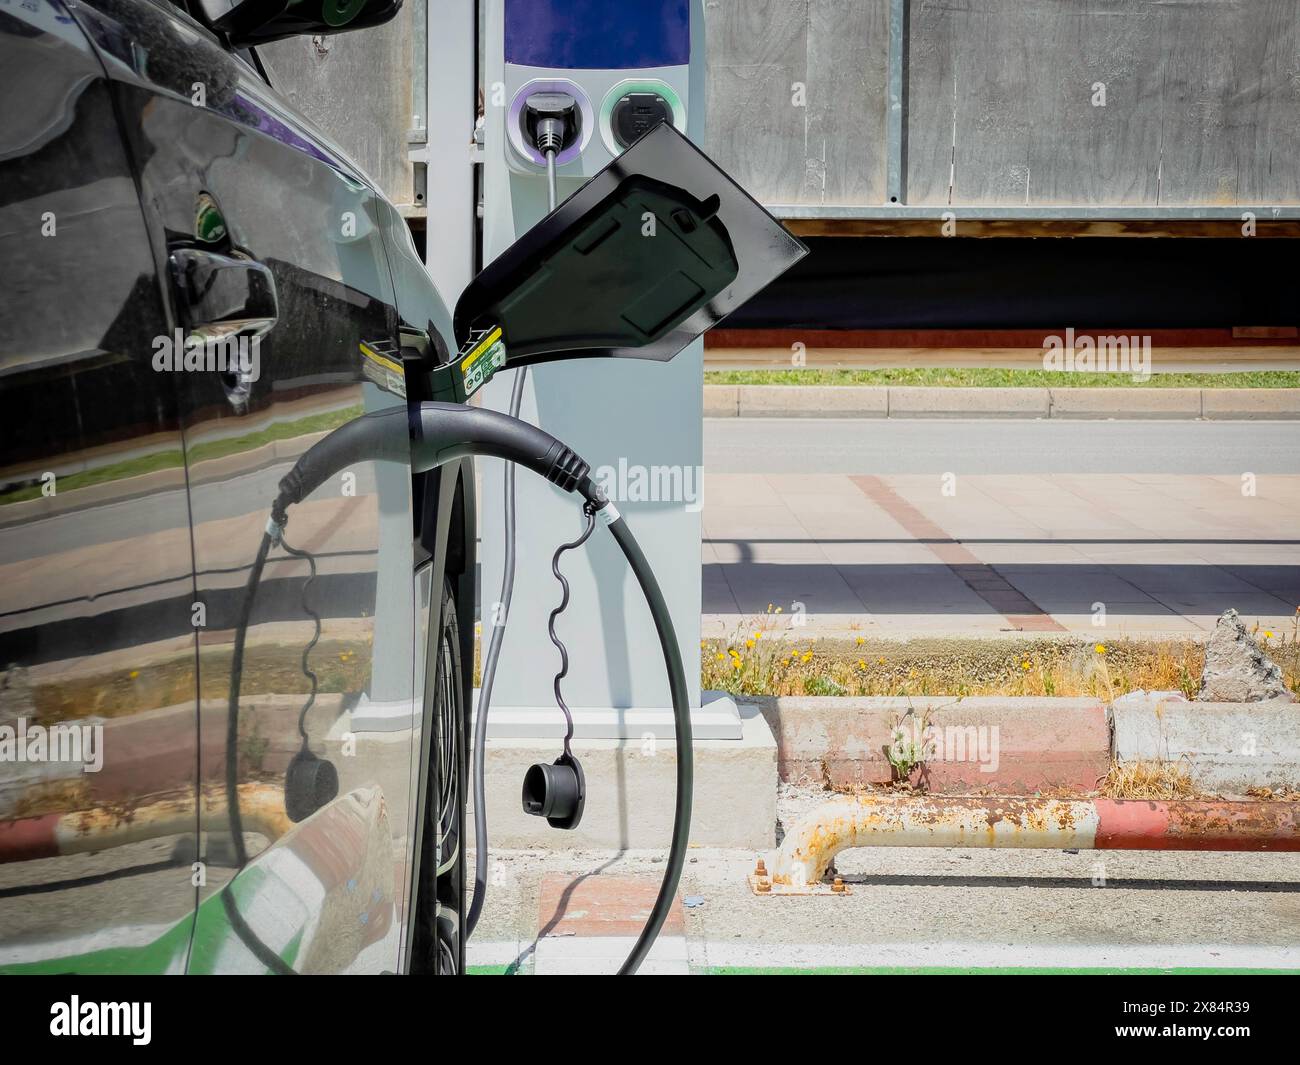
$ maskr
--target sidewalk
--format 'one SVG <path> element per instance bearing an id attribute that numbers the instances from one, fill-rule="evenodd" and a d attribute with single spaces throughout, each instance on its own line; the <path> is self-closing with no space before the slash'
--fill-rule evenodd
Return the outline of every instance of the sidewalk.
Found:
<path id="1" fill-rule="evenodd" d="M 1111 638 L 1122 635 L 1193 635 L 1209 633 L 1223 609 L 1234 606 L 1248 623 L 1288 633 L 1300 598 L 1295 515 L 1300 512 L 1300 476 L 1272 475 L 1267 498 L 1243 497 L 1238 476 L 1167 474 L 960 475 L 954 495 L 946 496 L 940 475 L 705 474 L 703 524 L 704 635 L 727 636 L 745 619 L 779 606 L 793 636 L 994 636 L 1005 632 L 1084 633 Z"/>
<path id="2" fill-rule="evenodd" d="M 926 972 L 958 969 L 1060 971 L 1294 970 L 1300 967 L 1300 924 L 1296 920 L 1300 867 L 1294 854 L 1113 851 L 948 850 L 894 847 L 844 851 L 836 867 L 853 891 L 843 896 L 759 897 L 744 880 L 754 863 L 753 853 L 693 847 L 668 926 L 642 971 L 720 974 L 731 972 L 820 971 Z M 484 917 L 466 949 L 471 973 L 613 973 L 630 948 L 662 871 L 662 852 L 540 854 L 493 849 Z M 1187 928 L 1213 931 L 1189 943 Z"/>

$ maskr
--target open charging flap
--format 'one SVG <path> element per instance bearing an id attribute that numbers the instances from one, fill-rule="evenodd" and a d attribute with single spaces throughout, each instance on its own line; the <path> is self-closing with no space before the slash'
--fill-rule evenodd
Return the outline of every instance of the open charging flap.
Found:
<path id="1" fill-rule="evenodd" d="M 565 358 L 612 356 L 666 361 L 802 258 L 809 250 L 697 148 L 669 124 L 660 124 L 643 136 L 482 270 L 458 298 L 453 321 L 467 396 L 498 369 Z"/>

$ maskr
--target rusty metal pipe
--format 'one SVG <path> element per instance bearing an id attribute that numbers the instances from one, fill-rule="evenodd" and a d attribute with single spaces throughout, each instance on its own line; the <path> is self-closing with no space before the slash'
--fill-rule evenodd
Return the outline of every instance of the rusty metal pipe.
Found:
<path id="1" fill-rule="evenodd" d="M 773 886 L 795 892 L 819 883 L 839 851 L 866 846 L 958 847 L 969 848 L 1300 851 L 1300 803 L 1270 802 L 1109 800 L 1105 799 L 1069 800 L 1004 797 L 915 796 L 899 797 L 865 794 L 837 798 L 816 808 L 797 822 L 769 862 L 768 888 L 754 888 L 768 894 Z"/>
<path id="2" fill-rule="evenodd" d="M 158 797 L 149 802 L 130 807 L 100 806 L 87 809 L 0 822 L 0 863 L 22 861 L 79 853 L 100 851 L 130 843 L 174 835 L 192 834 L 195 830 L 196 806 L 193 791 Z M 248 783 L 238 785 L 245 830 L 276 840 L 293 827 L 285 812 L 283 787 L 277 785 Z M 229 828 L 224 790 L 205 788 L 198 811 L 201 830 L 221 830 Z"/>

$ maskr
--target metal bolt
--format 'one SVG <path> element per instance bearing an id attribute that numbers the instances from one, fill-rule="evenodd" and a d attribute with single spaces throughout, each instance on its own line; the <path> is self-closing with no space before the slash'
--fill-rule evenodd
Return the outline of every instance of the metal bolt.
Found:
<path id="1" fill-rule="evenodd" d="M 765 879 L 757 881 L 756 886 L 757 893 L 770 893 L 771 889 L 771 882 Z"/>
<path id="2" fill-rule="evenodd" d="M 754 872 L 756 876 L 763 877 L 767 875 L 764 859 L 760 856 L 757 860 Z"/>
<path id="3" fill-rule="evenodd" d="M 845 893 L 845 886 L 842 878 L 837 876 L 834 879 L 832 886 L 832 891 L 835 893 Z"/>

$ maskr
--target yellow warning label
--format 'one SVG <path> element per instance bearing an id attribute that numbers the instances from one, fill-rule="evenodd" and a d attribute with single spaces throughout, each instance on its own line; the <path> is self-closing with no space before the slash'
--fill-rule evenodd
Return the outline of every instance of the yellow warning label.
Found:
<path id="1" fill-rule="evenodd" d="M 405 398 L 406 392 L 403 368 L 399 362 L 364 342 L 359 342 L 359 348 L 362 355 L 362 366 L 365 376 L 380 388 Z"/>
<path id="2" fill-rule="evenodd" d="M 462 361 L 461 366 L 462 372 L 466 371 L 497 341 L 501 338 L 502 332 L 500 327 L 496 327 L 485 336 L 470 352 Z"/>
<path id="3" fill-rule="evenodd" d="M 359 346 L 362 353 L 365 357 L 381 365 L 386 369 L 399 374 L 403 372 L 400 364 L 389 358 L 377 352 L 364 342 L 360 342 Z"/>
<path id="4" fill-rule="evenodd" d="M 463 377 L 466 397 L 471 395 L 491 378 L 495 371 L 503 367 L 505 363 L 505 347 L 502 341 L 502 331 L 500 327 L 496 327 L 474 346 L 461 362 L 460 366 Z"/>

